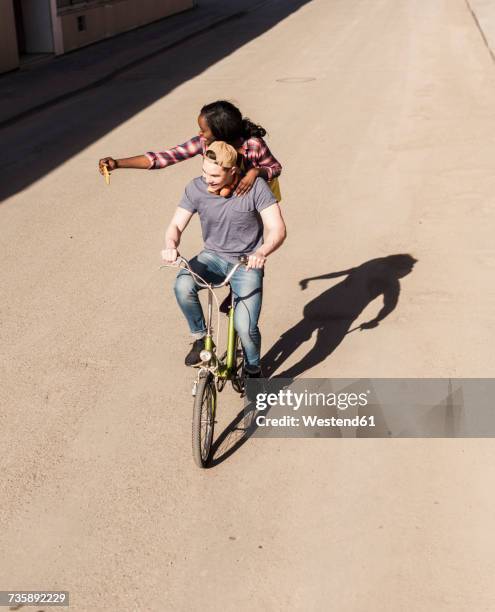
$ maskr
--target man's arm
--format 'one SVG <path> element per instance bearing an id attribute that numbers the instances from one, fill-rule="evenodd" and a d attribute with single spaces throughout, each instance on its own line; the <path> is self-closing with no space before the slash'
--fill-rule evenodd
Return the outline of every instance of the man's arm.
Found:
<path id="1" fill-rule="evenodd" d="M 268 256 L 279 248 L 286 238 L 286 227 L 280 209 L 279 204 L 275 203 L 260 212 L 264 228 L 264 243 L 254 254 L 249 257 L 247 268 L 262 268 Z"/>
<path id="2" fill-rule="evenodd" d="M 187 226 L 191 218 L 194 213 L 187 210 L 181 207 L 178 207 L 165 233 L 165 248 L 162 252 L 162 258 L 164 262 L 169 264 L 175 262 L 178 254 L 177 249 L 180 243 L 181 236 L 184 230 Z"/>

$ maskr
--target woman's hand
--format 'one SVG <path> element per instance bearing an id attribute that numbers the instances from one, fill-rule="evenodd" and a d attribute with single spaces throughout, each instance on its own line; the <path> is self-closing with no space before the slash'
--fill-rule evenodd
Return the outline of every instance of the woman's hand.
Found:
<path id="1" fill-rule="evenodd" d="M 234 193 L 235 196 L 242 196 L 250 191 L 256 179 L 259 175 L 259 170 L 255 168 L 251 168 L 253 169 L 248 170 L 244 177 L 240 181 Z"/>
<path id="2" fill-rule="evenodd" d="M 104 175 L 104 169 L 103 171 L 104 166 L 106 166 L 109 172 L 110 172 L 118 168 L 118 161 L 111 157 L 106 157 L 99 160 L 99 170 L 100 174 Z"/>

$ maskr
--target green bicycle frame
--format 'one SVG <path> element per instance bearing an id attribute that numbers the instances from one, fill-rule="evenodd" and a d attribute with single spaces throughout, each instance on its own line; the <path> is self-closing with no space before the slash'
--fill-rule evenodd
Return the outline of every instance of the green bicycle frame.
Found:
<path id="1" fill-rule="evenodd" d="M 235 366 L 235 356 L 236 336 L 236 332 L 234 326 L 234 308 L 232 304 L 229 309 L 228 320 L 227 346 L 226 367 L 229 374 L 232 372 Z"/>
<path id="2" fill-rule="evenodd" d="M 236 333 L 234 325 L 234 306 L 232 303 L 229 308 L 228 317 L 227 340 L 227 346 L 226 359 L 225 364 L 219 361 L 217 374 L 219 378 L 230 378 L 234 372 L 236 360 L 235 350 L 236 346 Z M 212 300 L 210 293 L 208 296 L 208 304 L 207 333 L 205 339 L 205 349 L 213 353 L 215 347 L 211 331 Z"/>

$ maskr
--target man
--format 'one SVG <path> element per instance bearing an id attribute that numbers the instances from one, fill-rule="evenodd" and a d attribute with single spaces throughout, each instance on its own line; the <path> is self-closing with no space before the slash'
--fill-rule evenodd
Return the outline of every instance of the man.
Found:
<path id="1" fill-rule="evenodd" d="M 220 283 L 237 262 L 240 255 L 248 255 L 248 264 L 237 269 L 230 282 L 235 301 L 234 323 L 244 350 L 247 376 L 260 376 L 260 360 L 261 338 L 258 326 L 258 321 L 261 308 L 264 267 L 267 257 L 281 245 L 286 236 L 286 229 L 277 200 L 264 180 L 258 177 L 251 190 L 246 195 L 227 197 L 220 195 L 233 192 L 240 178 L 236 150 L 225 142 L 215 141 L 206 150 L 203 165 L 203 174 L 189 183 L 166 232 L 165 248 L 161 255 L 165 263 L 175 263 L 182 234 L 194 213 L 199 213 L 205 249 L 189 262 L 193 271 L 209 282 Z M 174 289 L 178 303 L 188 323 L 194 341 L 192 348 L 185 358 L 185 364 L 189 366 L 199 365 L 206 332 L 205 320 L 198 296 L 199 288 L 187 270 L 181 270 L 177 276 Z"/>

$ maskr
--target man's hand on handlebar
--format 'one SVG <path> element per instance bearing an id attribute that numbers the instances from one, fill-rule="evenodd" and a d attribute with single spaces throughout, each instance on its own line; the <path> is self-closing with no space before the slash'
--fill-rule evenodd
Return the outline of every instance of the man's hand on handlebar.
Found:
<path id="1" fill-rule="evenodd" d="M 165 265 L 172 265 L 177 262 L 178 252 L 176 248 L 166 248 L 168 249 L 163 249 L 161 253 L 162 259 Z"/>
<path id="2" fill-rule="evenodd" d="M 248 261 L 246 265 L 247 269 L 261 269 L 263 268 L 267 258 L 260 251 L 256 251 L 255 253 L 249 256 Z"/>

